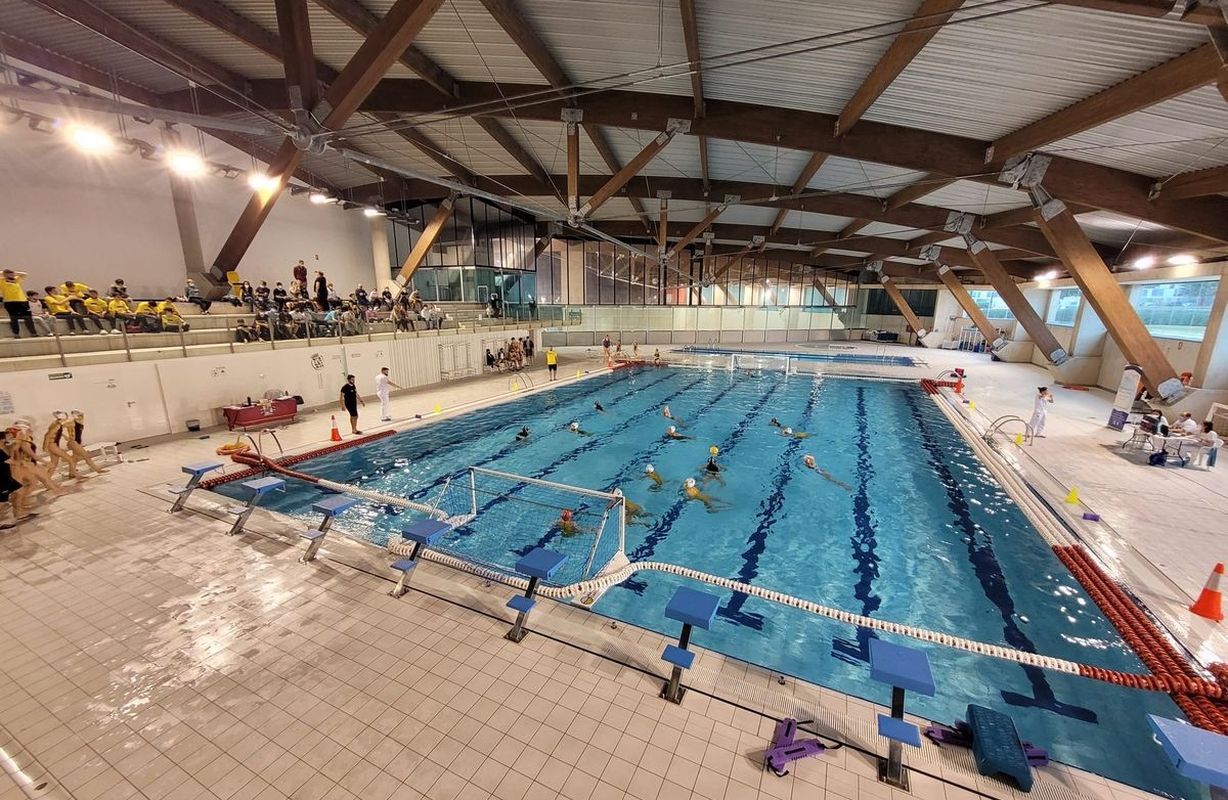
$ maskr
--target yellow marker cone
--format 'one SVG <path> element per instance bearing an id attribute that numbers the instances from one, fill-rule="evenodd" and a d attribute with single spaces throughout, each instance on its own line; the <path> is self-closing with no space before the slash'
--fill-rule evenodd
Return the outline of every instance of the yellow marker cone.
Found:
<path id="1" fill-rule="evenodd" d="M 437 403 L 434 407 L 434 412 L 435 414 L 439 414 L 442 412 L 442 408 L 440 404 Z"/>
<path id="2" fill-rule="evenodd" d="M 970 401 L 968 404 L 968 408 L 970 412 L 976 410 L 976 405 L 975 401 Z"/>
<path id="3" fill-rule="evenodd" d="M 1065 502 L 1069 504 L 1077 504 L 1080 502 L 1077 488 L 1072 487 L 1069 491 L 1065 498 Z"/>
<path id="4" fill-rule="evenodd" d="M 580 369 L 577 369 L 575 378 L 579 378 L 582 377 L 582 373 Z"/>
<path id="5" fill-rule="evenodd" d="M 1022 446 L 1024 443 L 1024 437 L 1021 433 L 1015 435 L 1014 439 L 1014 443 L 1019 446 Z"/>
<path id="6" fill-rule="evenodd" d="M 513 383 L 512 387 L 513 391 L 519 391 L 521 387 L 520 388 L 520 384 L 516 383 Z"/>

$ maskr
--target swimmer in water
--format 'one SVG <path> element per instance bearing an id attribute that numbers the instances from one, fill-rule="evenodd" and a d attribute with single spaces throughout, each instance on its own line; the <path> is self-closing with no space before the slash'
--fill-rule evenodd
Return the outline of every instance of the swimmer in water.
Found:
<path id="1" fill-rule="evenodd" d="M 659 348 L 654 350 L 654 357 L 653 355 L 654 366 L 661 366 L 661 357 L 660 353 Z"/>
<path id="2" fill-rule="evenodd" d="M 779 428 L 782 427 L 781 424 L 776 417 L 772 417 L 769 422 L 770 426 Z"/>
<path id="3" fill-rule="evenodd" d="M 561 512 L 560 517 L 556 524 L 561 534 L 566 537 L 574 536 L 580 531 L 579 527 L 574 520 L 572 512 L 566 509 Z"/>
<path id="4" fill-rule="evenodd" d="M 788 438 L 792 438 L 801 440 L 809 437 L 809 434 L 804 432 L 796 432 L 790 427 L 786 427 L 781 432 L 782 435 Z"/>
<path id="5" fill-rule="evenodd" d="M 674 425 L 668 427 L 666 434 L 666 438 L 677 440 L 688 440 L 694 438 L 679 433 Z"/>
<path id="6" fill-rule="evenodd" d="M 626 497 L 620 488 L 616 488 L 612 491 L 614 495 L 623 499 L 624 507 L 625 519 L 628 524 L 638 524 L 648 527 L 646 520 L 652 515 L 647 514 L 642 506 Z M 613 501 L 610 506 L 613 507 Z"/>
<path id="7" fill-rule="evenodd" d="M 583 436 L 590 436 L 591 433 L 581 429 L 578 422 L 574 421 L 569 424 L 568 429 L 571 432 Z"/>
<path id="8" fill-rule="evenodd" d="M 722 476 L 722 468 L 715 460 L 720 451 L 718 447 L 714 445 L 709 448 L 709 458 L 706 463 L 702 468 L 703 472 L 703 482 L 706 484 L 709 480 L 714 480 L 724 488 L 725 482 Z"/>
<path id="9" fill-rule="evenodd" d="M 695 478 L 688 478 L 685 482 L 683 488 L 684 493 L 688 499 L 701 502 L 710 513 L 715 513 L 728 505 L 706 494 L 698 487 Z"/>
<path id="10" fill-rule="evenodd" d="M 678 427 L 683 425 L 682 419 L 674 417 L 669 406 L 665 405 L 662 412 L 662 416 L 673 421 Z"/>
<path id="11" fill-rule="evenodd" d="M 644 469 L 644 473 L 648 479 L 652 481 L 654 485 L 650 487 L 650 491 L 655 491 L 660 489 L 663 485 L 665 481 L 664 480 L 652 464 L 647 464 Z"/>
<path id="12" fill-rule="evenodd" d="M 839 486 L 847 491 L 851 491 L 852 487 L 836 478 L 824 469 L 818 465 L 814 456 L 810 454 L 806 454 L 803 458 L 803 463 L 805 467 L 817 473 L 825 479 Z"/>
<path id="13" fill-rule="evenodd" d="M 530 438 L 531 432 L 527 426 L 523 426 L 517 434 L 516 433 L 515 440 L 522 442 L 527 440 Z"/>
<path id="14" fill-rule="evenodd" d="M 599 401 L 594 401 L 594 409 L 598 412 L 605 413 L 605 409 Z"/>

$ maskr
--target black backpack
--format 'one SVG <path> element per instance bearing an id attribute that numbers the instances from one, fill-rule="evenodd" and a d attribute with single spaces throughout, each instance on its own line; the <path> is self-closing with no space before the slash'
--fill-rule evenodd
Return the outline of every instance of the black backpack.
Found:
<path id="1" fill-rule="evenodd" d="M 1149 456 L 1148 463 L 1153 466 L 1166 466 L 1167 454 L 1162 451 L 1153 453 Z"/>

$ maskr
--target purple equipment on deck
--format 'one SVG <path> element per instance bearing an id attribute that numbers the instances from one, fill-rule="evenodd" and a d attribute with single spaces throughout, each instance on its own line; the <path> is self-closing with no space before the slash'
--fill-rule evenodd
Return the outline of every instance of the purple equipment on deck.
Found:
<path id="1" fill-rule="evenodd" d="M 941 746 L 948 745 L 968 748 L 972 746 L 972 733 L 969 725 L 964 720 L 956 720 L 954 726 L 949 726 L 935 723 L 930 725 L 925 731 L 925 735 L 935 743 Z M 1029 742 L 1022 742 L 1024 753 L 1031 767 L 1043 767 L 1049 765 L 1049 759 L 1046 750 Z"/>
<path id="2" fill-rule="evenodd" d="M 816 739 L 795 740 L 798 724 L 797 720 L 789 718 L 777 723 L 771 745 L 764 755 L 764 764 L 778 776 L 782 777 L 788 774 L 787 763 L 807 757 L 820 754 L 829 748 Z"/>

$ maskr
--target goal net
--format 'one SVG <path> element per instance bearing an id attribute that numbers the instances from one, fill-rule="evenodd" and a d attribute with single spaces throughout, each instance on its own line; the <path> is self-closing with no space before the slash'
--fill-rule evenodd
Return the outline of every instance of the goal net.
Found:
<path id="1" fill-rule="evenodd" d="M 562 586 L 591 578 L 613 563 L 625 563 L 625 501 L 621 495 L 478 467 L 472 467 L 445 480 L 432 505 L 433 515 L 450 523 L 454 529 L 432 548 L 508 575 L 514 575 L 516 562 L 538 546 L 564 554 L 568 559 L 548 583 Z M 407 547 L 401 543 L 390 547 L 395 553 Z"/>
<path id="2" fill-rule="evenodd" d="M 731 365 L 733 370 L 754 371 L 774 371 L 788 373 L 792 372 L 793 359 L 787 356 L 752 353 L 734 353 L 731 357 Z"/>

